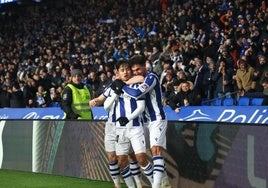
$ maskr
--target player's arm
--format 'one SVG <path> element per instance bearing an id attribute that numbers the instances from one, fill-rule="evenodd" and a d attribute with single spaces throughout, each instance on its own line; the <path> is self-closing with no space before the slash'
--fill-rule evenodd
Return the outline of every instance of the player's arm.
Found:
<path id="1" fill-rule="evenodd" d="M 121 126 L 125 126 L 129 123 L 128 122 L 136 118 L 140 115 L 141 115 L 145 108 L 145 100 L 138 100 L 137 103 L 137 107 L 131 114 L 127 114 L 127 116 L 125 117 L 122 116 L 116 120 L 119 121 L 119 122 Z"/>
<path id="2" fill-rule="evenodd" d="M 136 98 L 136 99 L 141 97 L 151 90 L 156 84 L 157 81 L 155 77 L 153 76 L 149 76 L 145 78 L 144 82 L 140 84 L 138 88 L 131 88 L 127 86 L 123 86 L 122 91 L 123 89 L 123 92 L 131 97 Z"/>
<path id="3" fill-rule="evenodd" d="M 142 113 L 145 109 L 145 101 L 143 100 L 137 100 L 137 107 L 131 114 L 127 114 L 127 116 L 125 116 L 129 119 L 127 120 L 132 120 L 136 118 L 137 117 L 142 114 Z"/>
<path id="4" fill-rule="evenodd" d="M 139 83 L 143 83 L 145 79 L 144 78 L 143 76 L 138 75 L 133 77 L 124 83 L 128 84 L 126 85 L 129 85 Z"/>
<path id="5" fill-rule="evenodd" d="M 119 96 L 115 93 L 113 92 L 110 93 L 110 94 L 106 99 L 104 103 L 104 109 L 108 111 L 109 110 L 110 110 L 114 103 L 115 102 L 117 101 Z M 111 91 L 113 91 L 112 89 Z"/>
<path id="6" fill-rule="evenodd" d="M 99 106 L 102 105 L 106 98 L 102 93 L 101 95 L 100 95 L 97 97 L 89 101 L 89 105 L 91 108 L 95 106 Z"/>
<path id="7" fill-rule="evenodd" d="M 91 108 L 95 106 L 99 106 L 103 104 L 106 99 L 110 94 L 110 89 L 111 91 L 110 85 L 104 89 L 103 93 L 96 98 L 93 99 L 89 101 L 89 105 Z"/>

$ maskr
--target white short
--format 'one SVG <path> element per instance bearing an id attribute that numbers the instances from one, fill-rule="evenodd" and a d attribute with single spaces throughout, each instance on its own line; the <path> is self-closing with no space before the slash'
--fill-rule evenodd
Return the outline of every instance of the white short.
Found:
<path id="1" fill-rule="evenodd" d="M 145 138 L 146 142 L 146 146 L 147 150 L 150 149 L 150 139 L 148 125 L 147 123 L 143 125 Z"/>
<path id="2" fill-rule="evenodd" d="M 116 128 L 115 123 L 107 122 L 106 121 L 105 128 L 104 144 L 106 152 L 114 152 L 115 150 L 116 134 Z"/>
<path id="3" fill-rule="evenodd" d="M 134 151 L 135 154 L 142 153 L 146 153 L 146 143 L 144 134 L 144 130 L 143 126 L 134 126 L 130 128 L 122 127 L 117 127 L 116 130 L 117 139 L 116 146 L 116 154 L 119 155 L 127 155 L 133 151 Z"/>
<path id="4" fill-rule="evenodd" d="M 150 144 L 151 149 L 154 146 L 160 146 L 166 149 L 166 136 L 167 124 L 167 120 L 155 120 L 157 121 L 149 122 L 148 127 L 149 130 Z"/>

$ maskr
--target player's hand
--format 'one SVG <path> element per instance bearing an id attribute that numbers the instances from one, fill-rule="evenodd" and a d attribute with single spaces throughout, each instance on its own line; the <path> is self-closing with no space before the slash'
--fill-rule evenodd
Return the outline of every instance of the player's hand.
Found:
<path id="1" fill-rule="evenodd" d="M 127 126 L 125 125 L 129 122 L 128 118 L 124 117 L 121 117 L 116 120 L 119 121 L 121 127 L 122 126 Z"/>
<path id="2" fill-rule="evenodd" d="M 89 101 L 89 105 L 91 108 L 96 106 L 98 101 L 97 99 L 93 99 Z"/>
<path id="3" fill-rule="evenodd" d="M 123 94 L 122 89 L 124 85 L 126 85 L 122 80 L 118 79 L 114 80 L 114 81 L 111 85 L 111 89 L 115 91 L 116 94 L 120 95 L 122 92 Z"/>

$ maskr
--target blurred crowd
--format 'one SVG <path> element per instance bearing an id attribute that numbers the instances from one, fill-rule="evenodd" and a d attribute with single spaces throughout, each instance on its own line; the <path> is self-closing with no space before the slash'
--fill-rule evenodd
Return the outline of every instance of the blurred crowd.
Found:
<path id="1" fill-rule="evenodd" d="M 181 106 L 194 105 L 201 105 L 203 101 L 209 101 L 219 97 L 231 97 L 235 98 L 243 96 L 256 97 L 268 97 L 268 52 L 268 2 L 260 0 L 137 0 L 107 0 L 103 1 L 85 0 L 61 0 L 54 2 L 14 6 L 1 10 L 0 21 L 0 83 L 1 87 L 0 96 L 0 108 L 12 107 L 47 107 L 60 102 L 62 90 L 70 80 L 70 70 L 78 67 L 82 70 L 84 77 L 83 82 L 90 88 L 93 98 L 101 94 L 104 88 L 109 85 L 114 78 L 113 67 L 114 62 L 131 58 L 134 54 L 141 54 L 146 57 L 148 70 L 154 71 L 159 77 L 163 91 L 163 101 L 165 105 L 169 105 L 175 110 Z"/>

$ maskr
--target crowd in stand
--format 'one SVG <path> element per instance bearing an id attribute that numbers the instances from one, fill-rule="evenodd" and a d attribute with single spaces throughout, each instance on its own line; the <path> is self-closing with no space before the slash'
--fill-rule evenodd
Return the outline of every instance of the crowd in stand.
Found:
<path id="1" fill-rule="evenodd" d="M 196 105 L 202 105 L 202 100 L 211 101 L 219 97 L 230 97 L 235 98 L 244 96 L 265 98 L 263 105 L 267 105 L 268 85 L 268 10 L 268 1 L 256 0 L 151 0 L 127 0 L 107 0 L 103 1 L 85 0 L 76 1 L 68 0 L 63 0 L 55 2 L 34 4 L 25 6 L 19 5 L 1 11 L 0 40 L 0 108 L 12 107 L 48 107 L 55 102 L 60 103 L 61 91 L 70 80 L 70 71 L 75 67 L 80 67 L 84 75 L 84 83 L 91 89 L 93 99 L 101 94 L 104 88 L 114 79 L 113 68 L 114 62 L 131 58 L 134 54 L 141 54 L 146 57 L 148 70 L 154 71 L 159 77 L 163 90 L 163 101 L 165 105 L 169 105 L 175 110 L 179 110 L 179 106 Z"/>

